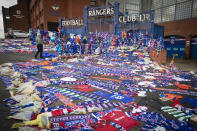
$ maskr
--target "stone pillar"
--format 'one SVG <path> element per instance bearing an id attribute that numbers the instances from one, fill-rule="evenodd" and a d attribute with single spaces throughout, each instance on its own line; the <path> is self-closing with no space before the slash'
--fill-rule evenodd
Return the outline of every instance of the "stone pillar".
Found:
<path id="1" fill-rule="evenodd" d="M 186 59 L 189 59 L 190 58 L 190 54 L 191 42 L 191 36 L 186 36 L 185 40 L 186 38 L 185 49 L 185 54 L 184 55 Z"/>

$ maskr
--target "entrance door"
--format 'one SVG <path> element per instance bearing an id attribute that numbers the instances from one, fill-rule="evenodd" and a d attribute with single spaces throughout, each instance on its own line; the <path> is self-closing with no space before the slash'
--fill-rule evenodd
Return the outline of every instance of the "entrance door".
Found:
<path id="1" fill-rule="evenodd" d="M 191 48 L 190 53 L 191 59 L 197 59 L 197 36 L 196 36 L 192 38 L 191 43 L 191 47 L 190 50 Z"/>
<path id="2" fill-rule="evenodd" d="M 97 18 L 92 18 L 88 20 L 88 32 L 113 32 L 113 19 L 110 17 L 99 17 Z"/>
<path id="3" fill-rule="evenodd" d="M 57 28 L 59 24 L 58 22 L 49 22 L 47 23 L 48 29 L 48 31 L 57 31 Z"/>

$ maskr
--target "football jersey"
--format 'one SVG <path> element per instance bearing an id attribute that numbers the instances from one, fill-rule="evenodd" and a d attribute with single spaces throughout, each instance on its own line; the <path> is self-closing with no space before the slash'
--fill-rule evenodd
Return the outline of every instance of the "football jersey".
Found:
<path id="1" fill-rule="evenodd" d="M 118 124 L 124 128 L 124 129 L 128 130 L 140 124 L 135 120 L 134 120 L 129 117 L 122 111 L 113 111 L 111 112 L 110 112 L 106 115 L 103 117 L 101 117 L 101 119 L 108 120 L 110 120 Z"/>

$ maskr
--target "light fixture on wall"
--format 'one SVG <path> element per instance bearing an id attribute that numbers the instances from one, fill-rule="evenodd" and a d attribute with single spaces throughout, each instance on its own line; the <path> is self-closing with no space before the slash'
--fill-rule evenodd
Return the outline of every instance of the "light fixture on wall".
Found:
<path id="1" fill-rule="evenodd" d="M 60 7 L 55 4 L 52 6 L 51 6 L 53 10 L 51 12 L 51 16 L 54 16 L 59 17 L 60 16 L 60 12 L 58 11 Z"/>
<path id="2" fill-rule="evenodd" d="M 59 6 L 57 6 L 56 4 L 52 6 L 52 9 L 55 11 L 59 10 Z"/>

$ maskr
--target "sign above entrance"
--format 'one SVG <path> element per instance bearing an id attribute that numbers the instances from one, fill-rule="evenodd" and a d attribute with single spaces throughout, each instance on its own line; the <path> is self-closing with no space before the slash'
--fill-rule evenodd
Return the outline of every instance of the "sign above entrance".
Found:
<path id="1" fill-rule="evenodd" d="M 88 15 L 89 17 L 100 16 L 114 15 L 114 8 L 112 7 L 107 7 L 105 8 L 100 8 L 96 9 L 90 8 L 88 11 Z"/>
<path id="2" fill-rule="evenodd" d="M 150 14 L 140 14 L 142 15 L 138 15 L 124 16 L 119 16 L 119 22 L 122 23 L 133 22 L 138 21 L 142 21 L 140 22 L 145 21 L 150 21 Z"/>
<path id="3" fill-rule="evenodd" d="M 159 36 L 156 35 L 160 35 L 163 36 L 164 29 L 160 26 L 154 24 L 154 11 L 146 12 L 136 14 L 124 15 L 129 13 L 120 12 L 120 5 L 118 2 L 114 2 L 114 4 L 109 6 L 98 7 L 94 7 L 90 8 L 87 6 L 84 7 L 83 12 L 83 16 L 79 17 L 80 18 L 63 19 L 59 19 L 59 23 L 60 29 L 63 28 L 65 29 L 67 34 L 71 32 L 75 32 L 76 34 L 80 32 L 85 33 L 83 34 L 88 34 L 88 32 L 95 32 L 99 31 L 104 32 L 114 32 L 114 34 L 118 34 L 119 31 L 139 30 L 146 31 L 148 35 L 149 35 L 155 38 Z"/>

